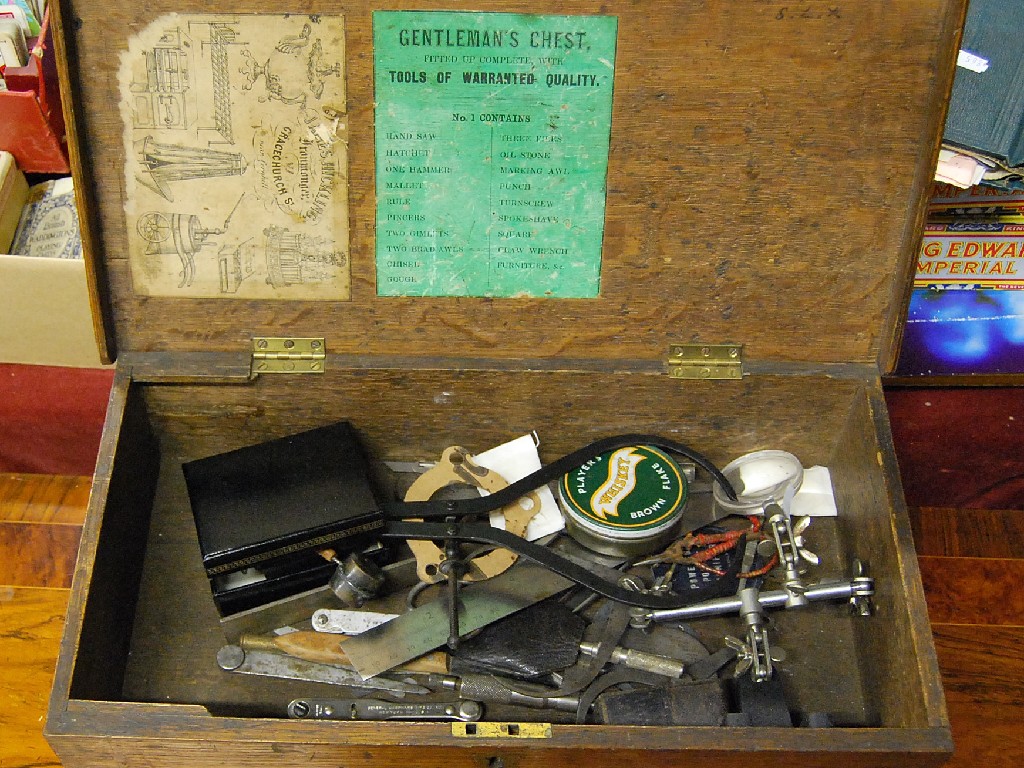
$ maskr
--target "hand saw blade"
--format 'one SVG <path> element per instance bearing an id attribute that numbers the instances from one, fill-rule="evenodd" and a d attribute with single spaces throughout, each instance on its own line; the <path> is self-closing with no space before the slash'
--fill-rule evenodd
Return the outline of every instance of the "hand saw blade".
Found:
<path id="1" fill-rule="evenodd" d="M 450 636 L 446 600 L 436 600 L 399 616 L 386 623 L 343 641 L 341 646 L 355 670 L 366 680 L 444 645 Z M 476 630 L 574 586 L 573 582 L 530 562 L 521 562 L 514 567 L 491 579 L 470 585 L 460 590 L 459 628 L 463 634 Z"/>

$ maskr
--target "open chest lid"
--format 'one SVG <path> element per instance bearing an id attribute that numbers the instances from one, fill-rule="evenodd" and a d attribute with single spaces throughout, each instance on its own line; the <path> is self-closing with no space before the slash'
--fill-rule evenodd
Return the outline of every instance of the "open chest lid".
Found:
<path id="1" fill-rule="evenodd" d="M 323 337 L 329 352 L 369 359 L 488 360 L 511 365 L 661 363 L 673 342 L 742 343 L 747 361 L 890 366 L 898 337 L 956 55 L 964 4 L 961 0 L 874 2 L 691 2 L 574 4 L 574 16 L 554 16 L 553 4 L 483 0 L 465 14 L 452 2 L 419 3 L 429 11 L 400 13 L 393 3 L 318 3 L 315 16 L 283 16 L 280 4 L 253 0 L 212 15 L 201 2 L 95 4 L 69 0 L 56 20 L 70 95 L 70 138 L 98 318 L 109 352 L 245 352 L 258 336 Z M 462 261 L 442 258 L 445 247 L 461 253 Z"/>

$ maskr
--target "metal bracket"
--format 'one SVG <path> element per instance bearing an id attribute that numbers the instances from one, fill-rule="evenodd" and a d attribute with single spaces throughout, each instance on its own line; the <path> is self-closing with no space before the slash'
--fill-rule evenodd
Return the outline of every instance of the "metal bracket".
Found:
<path id="1" fill-rule="evenodd" d="M 326 357 L 326 347 L 324 338 L 257 337 L 252 339 L 252 355 L 251 372 L 253 376 L 264 373 L 324 373 Z"/>
<path id="2" fill-rule="evenodd" d="M 679 379 L 741 379 L 743 374 L 742 367 L 742 345 L 734 344 L 683 344 L 671 343 L 667 361 L 669 377 Z"/>
<path id="3" fill-rule="evenodd" d="M 552 738 L 551 723 L 519 723 L 497 722 L 453 722 L 452 727 L 452 735 L 456 737 L 469 738 L 539 739 Z"/>

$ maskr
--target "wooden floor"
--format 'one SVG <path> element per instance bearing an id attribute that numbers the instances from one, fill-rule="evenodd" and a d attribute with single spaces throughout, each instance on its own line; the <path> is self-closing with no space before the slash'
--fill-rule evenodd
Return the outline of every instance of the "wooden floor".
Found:
<path id="1" fill-rule="evenodd" d="M 957 750 L 951 765 L 993 768 L 1018 764 L 1024 746 L 1024 600 L 1024 511 L 958 510 L 938 508 L 912 508 L 914 529 Z M 0 670 L 0 768 L 36 768 L 61 765 L 42 737 L 41 732 L 89 490 L 89 477 L 0 474 Z"/>
<path id="2" fill-rule="evenodd" d="M 42 737 L 43 720 L 63 625 L 77 550 L 88 499 L 91 477 L 0 474 L 0 670 L 0 768 L 35 768 L 61 765 Z"/>
<path id="3" fill-rule="evenodd" d="M 975 510 L 931 508 L 911 509 L 922 574 L 957 753 L 952 764 L 960 766 L 1016 766 L 1024 749 L 1024 729 L 1020 726 L 1024 711 L 1024 545 L 1024 510 Z"/>

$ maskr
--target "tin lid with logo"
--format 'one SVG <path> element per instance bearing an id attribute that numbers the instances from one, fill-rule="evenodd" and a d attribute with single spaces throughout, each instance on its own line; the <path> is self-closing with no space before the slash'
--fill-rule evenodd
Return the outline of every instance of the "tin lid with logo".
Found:
<path id="1" fill-rule="evenodd" d="M 619 449 L 594 458 L 563 477 L 559 486 L 566 513 L 570 521 L 592 533 L 605 538 L 617 540 L 649 539 L 657 536 L 677 523 L 688 492 L 687 482 L 680 468 L 673 459 L 658 449 L 648 446 L 637 446 Z"/>

